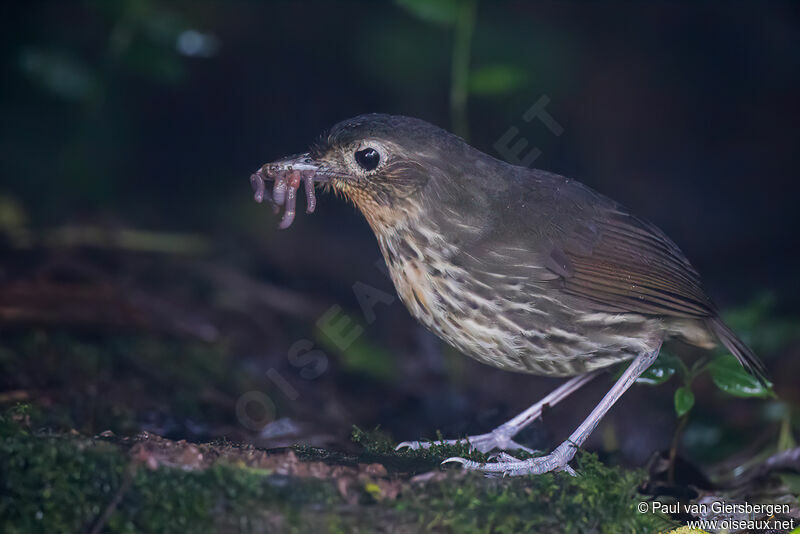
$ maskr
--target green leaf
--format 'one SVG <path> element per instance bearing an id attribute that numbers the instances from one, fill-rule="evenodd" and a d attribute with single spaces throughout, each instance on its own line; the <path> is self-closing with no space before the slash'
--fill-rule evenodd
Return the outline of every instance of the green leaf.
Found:
<path id="1" fill-rule="evenodd" d="M 469 84 L 470 93 L 484 95 L 496 95 L 508 93 L 517 89 L 526 83 L 528 79 L 528 73 L 523 69 L 515 66 L 507 65 L 491 65 L 474 70 L 470 75 Z"/>
<path id="2" fill-rule="evenodd" d="M 450 26 L 454 24 L 457 18 L 458 10 L 460 4 L 459 0 L 396 0 L 398 5 L 424 21 L 435 24 Z"/>
<path id="3" fill-rule="evenodd" d="M 66 100 L 88 100 L 96 96 L 100 90 L 98 79 L 90 67 L 77 57 L 67 53 L 35 49 L 25 49 L 19 55 L 19 65 L 23 73 L 45 89 Z"/>
<path id="4" fill-rule="evenodd" d="M 797 338 L 800 331 L 800 318 L 795 316 L 777 317 L 775 310 L 778 301 L 773 293 L 763 293 L 745 306 L 726 311 L 723 316 L 726 322 L 741 338 L 745 342 L 758 353 L 769 353 L 776 352 Z"/>
<path id="5" fill-rule="evenodd" d="M 709 369 L 713 381 L 719 389 L 729 394 L 739 397 L 755 397 L 764 398 L 773 396 L 772 386 L 769 382 L 767 386 L 761 384 L 757 378 L 747 372 L 739 363 L 733 355 L 728 354 L 715 358 L 709 365 Z"/>
<path id="6" fill-rule="evenodd" d="M 640 384 L 653 385 L 659 385 L 664 383 L 670 379 L 678 370 L 681 363 L 676 356 L 662 351 L 656 361 L 635 381 Z"/>
<path id="7" fill-rule="evenodd" d="M 693 392 L 686 386 L 682 386 L 677 389 L 674 395 L 674 400 L 675 410 L 678 416 L 680 417 L 688 413 L 693 407 L 695 400 Z"/>
<path id="8" fill-rule="evenodd" d="M 392 352 L 369 341 L 364 333 L 364 328 L 355 319 L 342 310 L 333 324 L 329 324 L 316 331 L 316 339 L 321 347 L 340 355 L 339 363 L 341 368 L 347 371 L 367 376 L 377 381 L 390 382 L 397 378 L 397 361 Z M 344 342 L 335 340 L 342 335 L 342 329 L 346 332 L 355 332 L 351 340 Z"/>

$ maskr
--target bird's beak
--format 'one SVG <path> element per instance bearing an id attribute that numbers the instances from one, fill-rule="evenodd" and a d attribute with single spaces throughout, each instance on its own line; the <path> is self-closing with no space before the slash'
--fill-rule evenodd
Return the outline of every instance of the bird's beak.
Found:
<path id="1" fill-rule="evenodd" d="M 291 225 L 295 215 L 296 199 L 296 193 L 301 184 L 304 185 L 307 204 L 306 209 L 307 213 L 313 212 L 316 206 L 316 197 L 314 191 L 314 183 L 327 183 L 335 175 L 326 170 L 325 166 L 311 157 L 308 153 L 289 156 L 264 165 L 250 176 L 250 181 L 254 191 L 254 199 L 260 203 L 266 199 L 272 204 L 276 214 L 283 205 L 285 211 L 279 227 L 283 229 Z M 264 183 L 268 181 L 274 182 L 271 193 Z"/>
<path id="2" fill-rule="evenodd" d="M 312 158 L 309 153 L 302 153 L 288 156 L 270 163 L 263 165 L 259 172 L 266 178 L 274 179 L 282 173 L 293 172 L 298 172 L 304 176 L 310 176 L 314 182 L 320 183 L 329 182 L 331 175 L 324 165 Z"/>

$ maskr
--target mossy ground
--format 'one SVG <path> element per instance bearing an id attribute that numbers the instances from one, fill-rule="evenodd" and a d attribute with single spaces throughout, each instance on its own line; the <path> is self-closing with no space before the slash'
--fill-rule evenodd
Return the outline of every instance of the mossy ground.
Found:
<path id="1" fill-rule="evenodd" d="M 0 531 L 7 533 L 69 532 L 170 532 L 419 532 L 571 532 L 636 533 L 666 531 L 670 525 L 663 517 L 637 513 L 635 507 L 640 498 L 635 491 L 644 474 L 605 466 L 591 454 L 580 454 L 575 464 L 581 475 L 576 478 L 563 474 L 501 479 L 489 479 L 456 471 L 440 472 L 437 465 L 444 456 L 465 453 L 457 448 L 436 447 L 429 451 L 394 452 L 388 440 L 356 430 L 354 436 L 364 449 L 360 455 L 346 455 L 318 449 L 302 448 L 297 454 L 304 462 L 340 466 L 383 464 L 387 469 L 366 469 L 366 475 L 348 479 L 350 485 L 343 491 L 342 481 L 347 477 L 335 468 L 322 476 L 288 476 L 276 470 L 254 468 L 220 453 L 221 460 L 210 465 L 189 470 L 179 466 L 149 465 L 130 452 L 134 450 L 122 441 L 85 437 L 75 433 L 55 434 L 36 429 L 36 416 L 19 406 L 0 417 Z M 431 474 L 412 478 L 410 474 L 435 470 Z"/>
<path id="2" fill-rule="evenodd" d="M 253 362 L 222 343 L 206 343 L 150 334 L 77 332 L 37 328 L 4 332 L 0 352 L 0 533 L 79 532 L 522 532 L 552 533 L 571 532 L 626 533 L 668 532 L 676 526 L 665 517 L 638 513 L 635 506 L 648 498 L 637 491 L 648 474 L 602 464 L 596 456 L 581 452 L 572 464 L 582 475 L 576 478 L 561 473 L 496 480 L 439 465 L 444 458 L 457 455 L 484 462 L 488 456 L 459 447 L 435 445 L 426 451 L 394 450 L 395 442 L 380 432 L 354 429 L 349 441 L 344 433 L 332 443 L 314 439 L 327 433 L 327 413 L 347 413 L 347 406 L 402 403 L 405 397 L 382 382 L 370 382 L 366 375 L 340 373 L 326 381 L 293 381 L 301 389 L 301 399 L 277 412 L 295 414 L 297 422 L 318 411 L 320 403 L 334 403 L 356 385 L 355 402 L 324 411 L 325 417 L 311 419 L 309 439 L 287 439 L 282 442 L 323 444 L 280 449 L 268 442 L 268 450 L 257 448 L 261 434 L 230 425 L 238 396 L 247 391 L 270 391 Z M 354 417 L 329 425 L 346 429 Z M 797 498 L 797 483 L 784 490 Z M 391 422 L 384 409 L 376 419 Z M 10 408 L 20 397 L 29 403 Z M 415 426 L 403 435 L 419 435 Z M 747 435 L 739 429 L 738 440 Z"/>

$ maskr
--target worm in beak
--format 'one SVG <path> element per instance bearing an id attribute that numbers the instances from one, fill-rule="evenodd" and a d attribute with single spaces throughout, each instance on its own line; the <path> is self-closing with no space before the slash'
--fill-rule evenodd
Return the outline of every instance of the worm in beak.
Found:
<path id="1" fill-rule="evenodd" d="M 274 212 L 278 213 L 283 206 L 284 210 L 279 226 L 280 230 L 288 228 L 294 220 L 296 212 L 297 191 L 303 182 L 306 199 L 306 213 L 313 213 L 316 207 L 315 182 L 324 182 L 328 180 L 323 173 L 318 172 L 320 167 L 307 153 L 288 157 L 275 162 L 263 165 L 260 169 L 250 176 L 256 202 L 261 203 L 266 199 L 272 204 Z M 273 181 L 272 192 L 268 191 L 265 182 Z"/>

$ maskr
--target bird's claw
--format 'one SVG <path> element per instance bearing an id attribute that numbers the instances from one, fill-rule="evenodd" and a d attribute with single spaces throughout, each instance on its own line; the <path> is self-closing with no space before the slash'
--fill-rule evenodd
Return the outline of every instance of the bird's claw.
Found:
<path id="1" fill-rule="evenodd" d="M 541 474 L 553 471 L 562 471 L 574 476 L 578 475 L 568 462 L 575 456 L 575 447 L 570 443 L 564 443 L 547 456 L 533 458 L 521 460 L 502 452 L 492 456 L 497 461 L 482 463 L 459 457 L 448 458 L 441 463 L 460 463 L 465 470 L 482 471 L 488 475 L 517 476 L 536 474 Z"/>
<path id="2" fill-rule="evenodd" d="M 441 462 L 441 466 L 448 463 L 461 463 L 464 469 L 471 470 L 479 470 L 482 464 L 478 462 L 470 460 L 460 457 L 450 457 Z"/>

